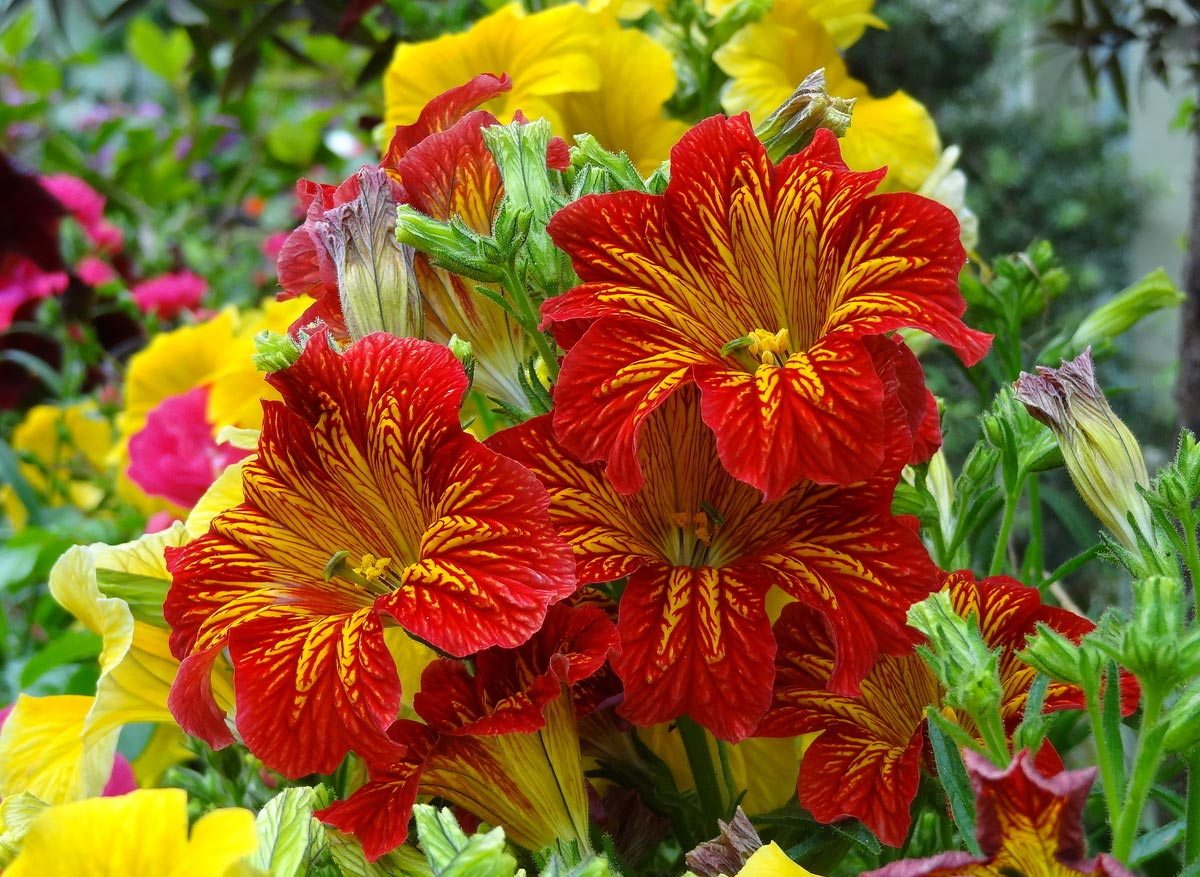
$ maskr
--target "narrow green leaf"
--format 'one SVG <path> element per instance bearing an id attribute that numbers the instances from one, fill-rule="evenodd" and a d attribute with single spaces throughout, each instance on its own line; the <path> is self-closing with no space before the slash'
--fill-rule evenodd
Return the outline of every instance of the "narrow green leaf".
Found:
<path id="1" fill-rule="evenodd" d="M 974 797 L 967 772 L 958 748 L 941 729 L 935 719 L 928 722 L 928 731 L 939 780 L 947 796 L 951 811 L 964 843 L 973 855 L 982 855 L 976 836 Z M 937 714 L 931 707 L 926 714 L 932 719 Z"/>

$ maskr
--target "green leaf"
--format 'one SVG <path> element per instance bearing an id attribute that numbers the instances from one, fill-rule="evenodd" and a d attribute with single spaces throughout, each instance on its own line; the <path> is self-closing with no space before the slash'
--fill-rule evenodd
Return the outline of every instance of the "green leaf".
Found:
<path id="1" fill-rule="evenodd" d="M 191 40 L 186 31 L 181 28 L 175 28 L 168 35 L 147 19 L 137 18 L 130 24 L 126 40 L 126 46 L 130 54 L 148 70 L 171 84 L 181 83 L 194 52 Z"/>
<path id="2" fill-rule="evenodd" d="M 1150 831 L 1140 837 L 1134 842 L 1130 858 L 1130 865 L 1138 866 L 1164 852 L 1177 844 L 1183 838 L 1186 827 L 1186 819 L 1177 819 L 1165 825 Z"/>
<path id="3" fill-rule="evenodd" d="M 435 877 L 513 877 L 516 871 L 516 859 L 507 852 L 504 831 L 500 826 L 486 833 L 468 837 L 459 826 L 452 812 L 447 808 L 439 810 L 429 805 L 416 805 L 414 811 L 420 843 Z"/>
<path id="4" fill-rule="evenodd" d="M 255 822 L 258 845 L 256 851 L 250 858 L 251 865 L 265 871 L 271 877 L 302 877 L 308 873 L 311 865 L 326 847 L 326 834 L 323 824 L 313 817 L 313 811 L 328 804 L 328 796 L 323 788 L 295 787 L 286 789 L 269 801 L 258 815 Z"/>
<path id="5" fill-rule="evenodd" d="M 927 725 L 939 780 L 946 794 L 953 815 L 964 843 L 973 855 L 982 855 L 975 834 L 975 805 L 968 774 L 957 746 L 943 733 L 937 721 L 929 721 Z M 932 709 L 927 712 L 931 717 L 935 714 Z"/>
<path id="6" fill-rule="evenodd" d="M 39 554 L 39 548 L 35 545 L 21 545 L 19 546 L 6 546 L 0 553 L 0 589 L 5 589 L 24 582 L 30 577 L 35 570 Z"/>
<path id="7" fill-rule="evenodd" d="M 56 668 L 64 665 L 97 658 L 102 646 L 102 639 L 92 632 L 84 630 L 70 630 L 59 633 L 25 663 L 20 675 L 20 686 L 27 689 L 43 675 Z"/>
<path id="8" fill-rule="evenodd" d="M 327 834 L 330 856 L 343 877 L 433 877 L 429 865 L 414 846 L 406 844 L 372 862 L 368 861 L 360 843 L 355 837 L 337 832 Z"/>
<path id="9" fill-rule="evenodd" d="M 37 24 L 33 7 L 29 8 L 13 21 L 6 25 L 0 36 L 0 46 L 9 58 L 16 58 L 32 44 L 37 34 Z"/>
<path id="10" fill-rule="evenodd" d="M 330 117 L 329 110 L 320 110 L 298 120 L 285 118 L 273 127 L 266 135 L 266 144 L 269 154 L 278 161 L 295 167 L 306 168 L 312 164 L 317 151 L 320 146 L 324 127 Z"/>

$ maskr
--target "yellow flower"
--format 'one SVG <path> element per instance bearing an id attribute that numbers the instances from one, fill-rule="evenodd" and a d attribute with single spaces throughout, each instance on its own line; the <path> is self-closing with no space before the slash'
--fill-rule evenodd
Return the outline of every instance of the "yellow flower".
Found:
<path id="1" fill-rule="evenodd" d="M 113 426 L 100 412 L 92 400 L 63 406 L 39 405 L 31 408 L 12 436 L 12 447 L 23 459 L 19 472 L 43 500 L 51 506 L 72 505 L 85 511 L 93 510 L 103 500 L 104 492 L 96 483 L 95 473 L 103 472 L 114 438 Z M 27 524 L 28 512 L 10 486 L 4 486 L 0 491 L 6 515 L 15 530 L 21 529 Z"/>
<path id="2" fill-rule="evenodd" d="M 772 842 L 756 850 L 737 873 L 736 877 L 818 877 L 790 859 L 778 844 Z"/>
<path id="3" fill-rule="evenodd" d="M 595 41 L 590 12 L 573 2 L 527 16 L 515 2 L 485 17 L 464 32 L 444 35 L 425 42 L 399 44 L 384 78 L 385 125 L 388 131 L 398 124 L 411 124 L 431 99 L 481 73 L 509 74 L 513 82 L 512 90 L 483 106 L 505 123 L 511 120 L 514 112 L 521 109 L 529 118 L 546 117 L 557 132 L 563 128 L 554 98 L 567 92 L 594 91 L 601 87 L 600 72 L 590 56 Z"/>
<path id="4" fill-rule="evenodd" d="M 886 165 L 890 170 L 882 188 L 916 190 L 936 167 L 942 154 L 937 129 L 924 106 L 902 91 L 881 99 L 873 98 L 864 85 L 851 77 L 838 51 L 838 41 L 854 35 L 854 16 L 831 18 L 827 26 L 812 16 L 810 7 L 832 8 L 852 5 L 848 3 L 811 3 L 804 0 L 776 0 L 767 15 L 737 32 L 714 56 L 718 65 L 732 78 L 721 100 L 729 113 L 749 111 L 754 122 L 760 122 L 788 98 L 797 85 L 817 68 L 825 68 L 829 95 L 857 99 L 849 130 L 841 143 L 842 157 L 853 170 L 870 170 Z"/>
<path id="5" fill-rule="evenodd" d="M 30 823 L 19 854 L 5 873 L 5 877 L 246 877 L 256 872 L 241 860 L 257 848 L 253 813 L 242 809 L 215 810 L 197 821 L 189 837 L 186 793 L 178 789 L 140 790 L 121 797 L 91 799 L 44 809 Z"/>
<path id="6" fill-rule="evenodd" d="M 75 695 L 37 697 L 21 694 L 0 731 L 0 798 L 27 793 L 49 804 L 65 803 L 101 794 L 111 772 L 120 728 L 94 735 L 86 741 L 83 729 L 95 698 Z"/>
<path id="7" fill-rule="evenodd" d="M 647 3 L 612 3 L 601 0 L 586 7 L 573 2 L 528 15 L 513 3 L 482 19 L 466 31 L 415 44 L 400 44 L 384 78 L 385 128 L 412 123 L 429 100 L 483 72 L 509 74 L 514 88 L 483 106 L 506 124 L 519 109 L 529 118 L 547 118 L 554 133 L 569 140 L 576 133 L 591 133 L 607 149 L 625 151 L 644 174 L 652 171 L 667 158 L 670 148 L 687 126 L 664 117 L 663 104 L 674 93 L 676 81 L 671 53 L 642 31 L 621 29 L 618 17 L 646 11 Z"/>

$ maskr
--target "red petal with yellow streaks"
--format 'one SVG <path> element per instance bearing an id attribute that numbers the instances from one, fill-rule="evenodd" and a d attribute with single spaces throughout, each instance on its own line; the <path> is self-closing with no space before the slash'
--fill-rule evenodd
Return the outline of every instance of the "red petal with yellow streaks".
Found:
<path id="1" fill-rule="evenodd" d="M 800 604 L 786 606 L 774 629 L 778 645 L 775 691 L 771 707 L 755 735 L 789 737 L 804 733 L 822 732 L 806 751 L 799 770 L 798 791 L 800 802 L 819 822 L 830 823 L 848 817 L 860 819 L 883 842 L 896 847 L 904 843 L 911 820 L 910 808 L 919 784 L 921 758 L 924 742 L 924 708 L 940 700 L 939 687 L 918 655 L 882 656 L 863 681 L 860 697 L 847 697 L 826 690 L 835 660 L 827 629 L 816 613 Z"/>
<path id="2" fill-rule="evenodd" d="M 942 444 L 940 417 L 936 401 L 926 386 L 921 363 L 899 336 L 877 336 L 862 339 L 871 354 L 887 395 L 896 397 L 904 413 L 903 421 L 911 438 L 911 451 L 905 463 L 913 465 L 928 461 Z"/>
<path id="3" fill-rule="evenodd" d="M 686 714 L 724 740 L 736 741 L 750 735 L 770 702 L 774 643 L 764 605 L 765 587 L 732 570 L 680 567 L 667 568 L 657 565 L 645 565 L 631 575 L 620 605 L 621 652 L 613 664 L 625 687 L 625 699 L 619 713 L 637 725 L 653 725 Z"/>
<path id="4" fill-rule="evenodd" d="M 413 124 L 396 126 L 381 166 L 389 169 L 394 168 L 407 152 L 429 137 L 452 127 L 468 114 L 487 101 L 510 90 L 513 85 L 510 77 L 503 73 L 498 76 L 488 73 L 481 73 L 462 85 L 447 91 L 429 101 Z"/>
<path id="5" fill-rule="evenodd" d="M 217 517 L 206 535 L 168 556 L 173 582 L 164 608 L 177 658 L 228 647 L 256 674 L 235 673 L 239 730 L 270 766 L 293 774 L 335 765 L 349 746 L 367 746 L 371 728 L 385 727 L 395 715 L 400 685 L 381 639 L 378 612 L 388 613 L 413 633 L 445 651 L 463 655 L 496 645 L 517 646 L 540 627 L 549 606 L 575 590 L 574 566 L 569 547 L 554 534 L 547 513 L 549 497 L 528 471 L 463 434 L 457 415 L 467 379 L 447 349 L 418 340 L 373 334 L 337 355 L 321 333 L 311 339 L 297 363 L 271 377 L 285 402 L 266 404 L 258 455 L 243 467 L 244 504 Z M 200 668 L 177 681 L 172 706 L 211 739 L 216 733 L 210 693 L 202 689 Z M 320 733 L 321 745 L 306 755 L 270 737 L 271 721 L 296 721 L 319 730 L 341 721 L 345 732 Z M 291 710 L 302 718 L 284 719 L 281 692 L 294 693 Z M 311 661 L 320 660 L 326 670 L 314 674 Z M 327 570 L 335 556 L 346 558 Z M 198 702 L 184 707 L 189 694 Z"/>
<path id="6" fill-rule="evenodd" d="M 754 375 L 708 364 L 694 368 L 695 379 L 702 391 L 704 421 L 713 428 L 721 461 L 731 475 L 761 490 L 767 502 L 778 499 L 803 478 L 822 483 L 847 484 L 856 480 L 865 472 L 875 472 L 883 461 L 886 423 L 883 388 L 872 359 L 858 339 L 833 335 L 803 353 L 793 354 L 783 366 L 760 365 Z M 741 429 L 728 428 L 740 423 Z"/>
<path id="7" fill-rule="evenodd" d="M 705 421 L 718 437 L 723 461 L 734 475 L 775 498 L 805 479 L 846 485 L 876 476 L 881 460 L 883 391 L 867 356 L 849 339 L 883 334 L 904 326 L 919 326 L 952 344 L 967 361 L 976 361 L 986 351 L 987 337 L 961 325 L 964 304 L 956 280 L 964 260 L 955 219 L 945 207 L 917 196 L 871 195 L 883 173 L 853 173 L 844 168 L 833 135 L 820 131 L 811 148 L 774 168 L 745 117 L 706 119 L 684 136 L 672 151 L 672 179 L 663 196 L 626 192 L 589 196 L 563 208 L 550 223 L 551 237 L 570 255 L 583 284 L 543 305 L 543 318 L 569 348 L 556 390 L 555 428 L 565 447 L 585 461 L 604 460 L 617 487 L 630 492 L 641 484 L 636 448 L 648 414 L 679 386 L 696 380 L 705 390 Z M 771 339 L 771 349 L 726 346 L 762 332 Z M 810 439 L 803 445 L 786 438 L 794 434 Z M 905 459 L 914 455 L 911 430 Z"/>
<path id="8" fill-rule="evenodd" d="M 427 760 L 438 736 L 417 722 L 403 721 L 398 722 L 392 733 L 397 742 L 395 757 L 385 764 L 370 767 L 369 781 L 347 798 L 318 811 L 314 814 L 325 823 L 359 838 L 368 861 L 374 861 L 406 840 L 413 807 L 420 788 L 420 780 Z"/>

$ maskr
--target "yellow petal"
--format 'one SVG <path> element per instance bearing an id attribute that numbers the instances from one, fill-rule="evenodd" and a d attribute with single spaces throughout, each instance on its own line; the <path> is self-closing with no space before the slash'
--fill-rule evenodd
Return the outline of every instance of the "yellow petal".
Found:
<path id="1" fill-rule="evenodd" d="M 120 797 L 91 799 L 46 809 L 35 818 L 25 837 L 21 852 L 6 873 L 6 877 L 197 877 L 231 877 L 247 873 L 239 861 L 256 847 L 252 813 L 244 810 L 221 810 L 208 814 L 197 823 L 189 841 L 186 794 L 178 789 L 139 790 Z"/>
<path id="2" fill-rule="evenodd" d="M 739 871 L 737 877 L 818 877 L 790 859 L 778 844 L 772 842 L 755 851 Z"/>
<path id="3" fill-rule="evenodd" d="M 186 735 L 176 726 L 168 724 L 157 725 L 142 750 L 130 763 L 140 787 L 147 788 L 159 785 L 165 772 L 171 767 L 189 760 L 193 757 L 192 751 L 185 745 Z"/>
<path id="4" fill-rule="evenodd" d="M 207 532 L 211 520 L 224 511 L 240 505 L 243 500 L 242 470 L 247 458 L 227 466 L 188 514 L 184 526 L 190 538 L 196 538 Z"/>
<path id="5" fill-rule="evenodd" d="M 668 158 L 670 149 L 688 127 L 685 123 L 664 117 L 663 105 L 675 92 L 676 82 L 672 56 L 669 51 L 647 34 L 633 29 L 621 29 L 614 24 L 595 43 L 591 57 L 600 70 L 602 85 L 598 90 L 564 95 L 559 101 L 564 130 L 572 134 L 585 132 L 593 134 L 604 148 L 614 151 L 624 151 L 644 175 L 648 175 Z"/>
<path id="6" fill-rule="evenodd" d="M 22 694 L 0 732 L 0 798 L 27 792 L 50 804 L 58 804 L 100 794 L 111 773 L 119 730 L 95 736 L 85 745 L 84 729 L 85 721 L 94 701 L 91 697 L 68 695 L 33 697 Z"/>
<path id="7" fill-rule="evenodd" d="M 45 809 L 48 805 L 35 796 L 28 793 L 6 796 L 0 803 L 0 870 L 6 867 L 18 853 L 29 827 L 40 812 Z"/>
<path id="8" fill-rule="evenodd" d="M 940 139 L 934 122 L 923 105 L 901 90 L 884 99 L 860 98 L 854 108 L 850 127 L 842 142 L 842 155 L 848 166 L 855 170 L 867 170 L 887 166 L 890 172 L 881 189 L 914 191 L 920 187 L 937 165 L 941 155 Z"/>
<path id="9" fill-rule="evenodd" d="M 466 31 L 415 44 L 399 44 L 384 78 L 385 122 L 389 132 L 394 125 L 413 123 L 427 102 L 444 92 L 468 81 L 480 73 L 507 73 L 513 80 L 513 90 L 483 105 L 503 122 L 510 121 L 516 109 L 522 110 L 529 118 L 546 117 L 559 134 L 563 126 L 555 107 L 547 98 L 568 92 L 597 90 L 600 86 L 599 71 L 589 56 L 592 47 L 591 14 L 581 5 L 570 3 L 526 16 L 514 2 L 483 18 Z"/>
<path id="10" fill-rule="evenodd" d="M 886 29 L 886 23 L 870 12 L 875 0 L 774 0 L 780 7 L 793 6 L 802 8 L 826 29 L 839 49 L 846 49 L 859 39 L 867 27 Z"/>

